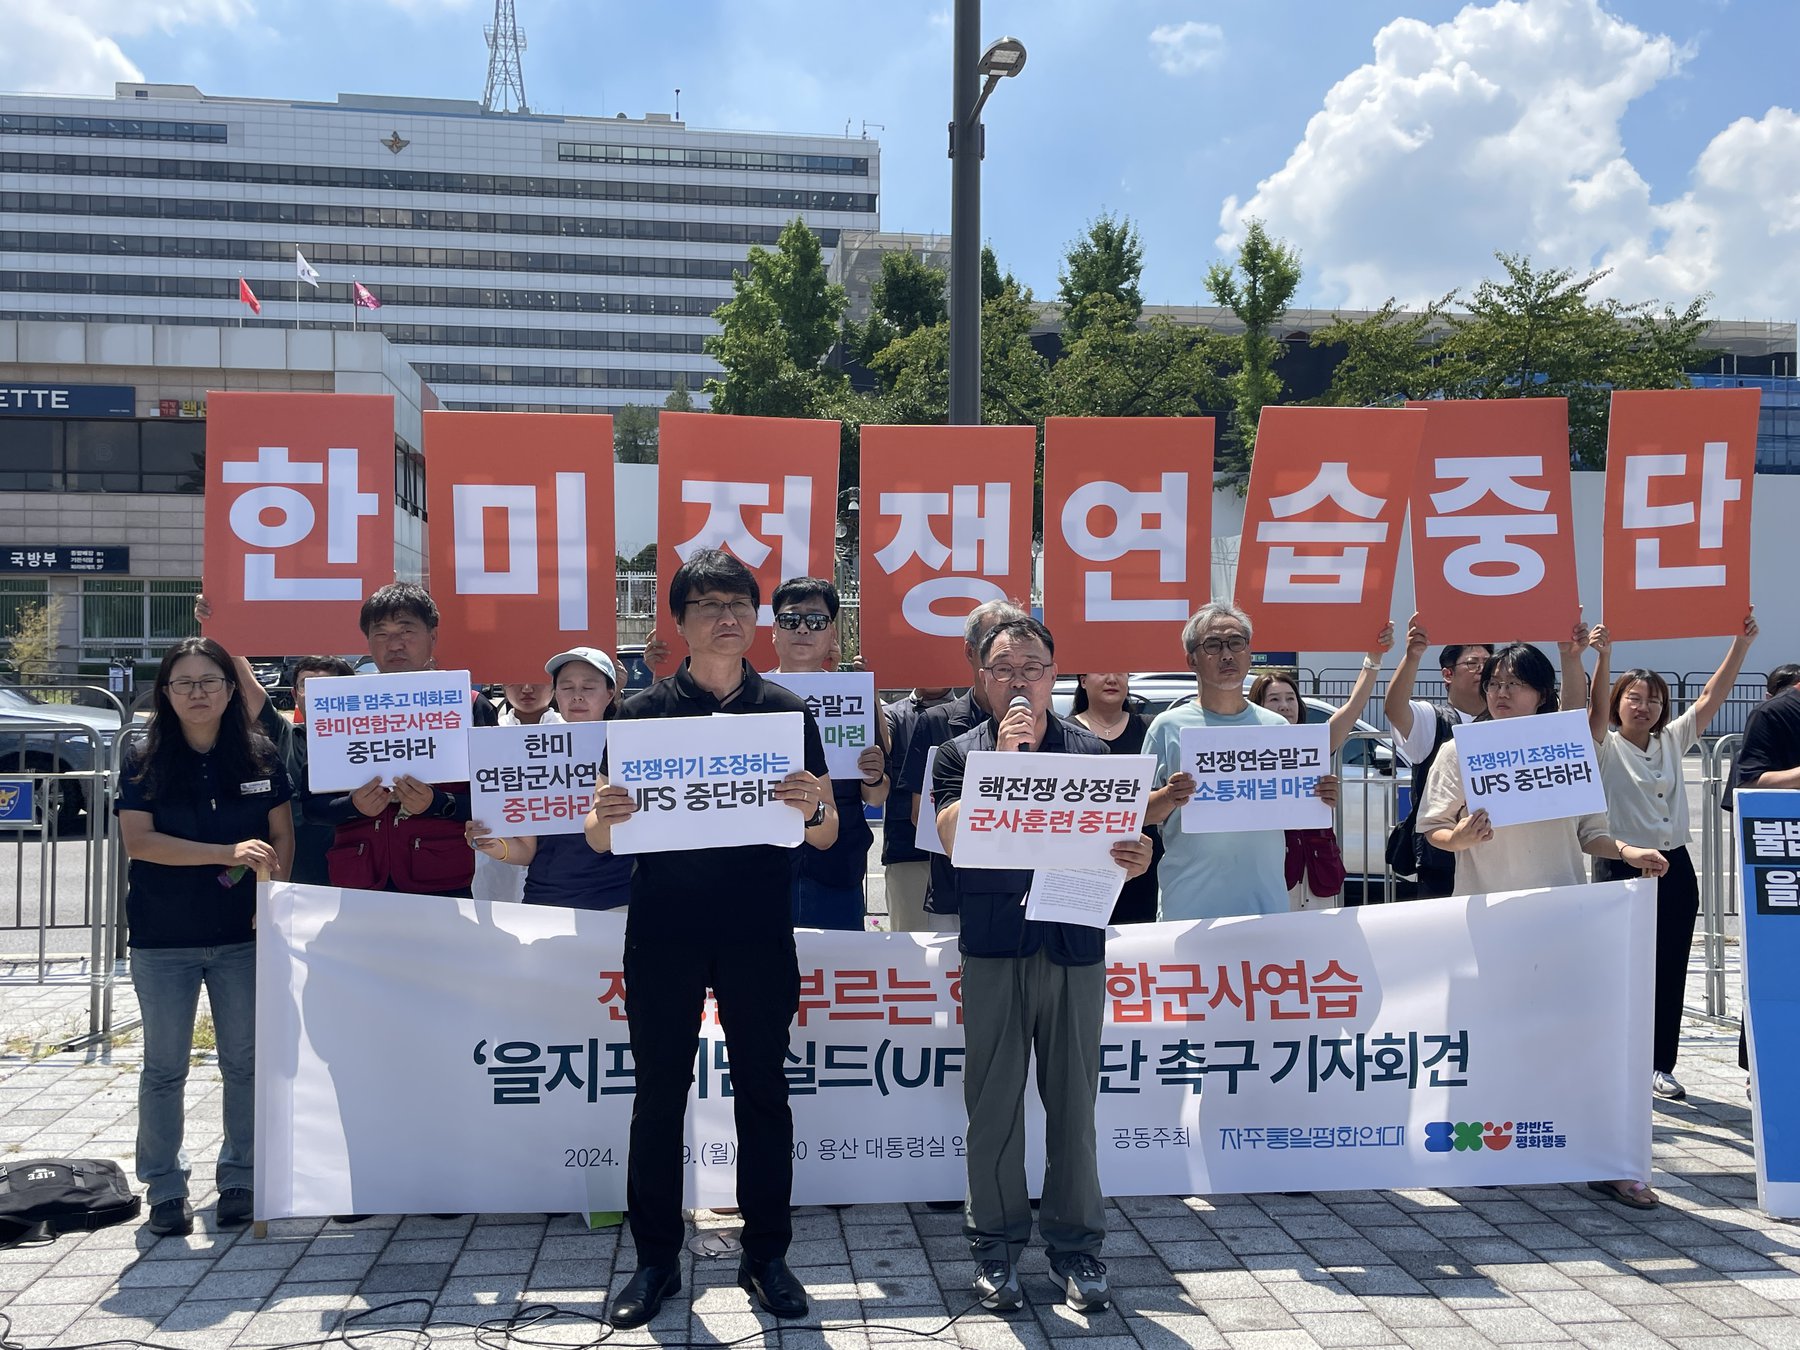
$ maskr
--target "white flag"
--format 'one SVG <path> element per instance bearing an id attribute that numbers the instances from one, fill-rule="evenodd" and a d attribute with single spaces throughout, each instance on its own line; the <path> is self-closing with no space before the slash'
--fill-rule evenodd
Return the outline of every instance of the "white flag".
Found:
<path id="1" fill-rule="evenodd" d="M 298 279 L 305 282 L 315 288 L 319 286 L 319 275 L 315 268 L 307 261 L 297 246 L 296 251 L 296 274 Z"/>

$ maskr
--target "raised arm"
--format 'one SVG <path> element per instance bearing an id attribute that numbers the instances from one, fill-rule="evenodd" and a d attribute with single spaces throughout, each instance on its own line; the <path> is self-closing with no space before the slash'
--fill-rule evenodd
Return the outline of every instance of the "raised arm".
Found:
<path id="1" fill-rule="evenodd" d="M 1596 666 L 1588 694 L 1588 706 L 1591 737 L 1597 745 L 1604 740 L 1610 726 L 1610 632 L 1605 623 L 1595 625 L 1590 634 L 1590 645 L 1596 654 Z"/>
<path id="2" fill-rule="evenodd" d="M 1708 681 L 1694 705 L 1696 716 L 1696 734 L 1703 734 L 1735 685 L 1749 649 L 1760 631 L 1752 611 L 1745 616 L 1742 631 L 1733 640 L 1718 669 Z"/>
<path id="3" fill-rule="evenodd" d="M 1329 719 L 1329 745 L 1334 755 L 1347 741 L 1368 702 L 1380 673 L 1382 657 L 1394 645 L 1394 625 L 1391 621 L 1382 628 L 1377 637 L 1375 646 L 1366 654 L 1357 680 L 1347 700 Z M 1410 702 L 1407 706 L 1410 722 Z"/>
<path id="4" fill-rule="evenodd" d="M 1420 665 L 1429 644 L 1428 636 L 1420 623 L 1420 614 L 1414 613 L 1409 619 L 1404 652 L 1388 686 L 1383 705 L 1385 716 L 1398 739 L 1404 740 L 1412 733 L 1413 717 L 1411 698 Z"/>
<path id="5" fill-rule="evenodd" d="M 1572 627 L 1570 639 L 1558 643 L 1561 668 L 1561 686 L 1558 711 L 1572 711 L 1588 707 L 1588 683 L 1581 656 L 1590 643 L 1591 635 L 1588 626 L 1581 621 L 1579 609 L 1577 619 Z"/>

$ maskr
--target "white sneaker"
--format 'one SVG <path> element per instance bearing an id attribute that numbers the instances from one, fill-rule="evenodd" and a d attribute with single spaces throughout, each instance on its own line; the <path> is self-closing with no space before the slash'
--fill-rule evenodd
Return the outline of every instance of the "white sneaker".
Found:
<path id="1" fill-rule="evenodd" d="M 1685 1100 L 1687 1096 L 1686 1088 L 1670 1074 L 1662 1071 L 1656 1071 L 1653 1076 L 1653 1093 L 1656 1097 L 1673 1101 Z"/>

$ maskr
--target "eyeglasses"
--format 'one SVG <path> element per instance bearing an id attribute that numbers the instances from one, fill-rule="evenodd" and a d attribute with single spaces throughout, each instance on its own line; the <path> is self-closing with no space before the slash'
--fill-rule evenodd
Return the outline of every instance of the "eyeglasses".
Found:
<path id="1" fill-rule="evenodd" d="M 1472 658 L 1467 660 L 1460 660 L 1455 665 L 1455 669 L 1474 672 L 1482 669 L 1485 664 L 1485 659 L 1479 658 Z"/>
<path id="2" fill-rule="evenodd" d="M 1046 663 L 1030 661 L 1016 667 L 1009 665 L 997 665 L 985 667 L 986 673 L 993 679 L 1002 683 L 1010 683 L 1017 681 L 1032 683 L 1042 679 L 1049 667 Z"/>
<path id="3" fill-rule="evenodd" d="M 1534 687 L 1521 681 L 1496 679 L 1489 681 L 1486 687 L 1488 691 L 1502 693 L 1510 693 L 1516 691 L 1526 691 L 1537 692 Z"/>
<path id="4" fill-rule="evenodd" d="M 757 608 L 746 598 L 727 602 L 711 600 L 686 601 L 689 613 L 708 623 L 716 623 L 727 614 L 742 623 L 754 622 Z"/>
<path id="5" fill-rule="evenodd" d="M 178 697 L 191 697 L 196 691 L 209 697 L 220 692 L 229 682 L 224 677 L 215 675 L 196 679 L 180 679 L 167 682 L 164 687 L 172 695 Z"/>
<path id="6" fill-rule="evenodd" d="M 814 612 L 785 612 L 774 615 L 775 626 L 789 632 L 796 631 L 804 625 L 809 631 L 818 632 L 828 628 L 833 621 L 830 615 Z"/>
<path id="7" fill-rule="evenodd" d="M 1249 640 L 1240 634 L 1227 637 L 1210 637 L 1196 644 L 1196 649 L 1215 657 L 1227 651 L 1233 654 L 1241 654 L 1249 647 Z"/>

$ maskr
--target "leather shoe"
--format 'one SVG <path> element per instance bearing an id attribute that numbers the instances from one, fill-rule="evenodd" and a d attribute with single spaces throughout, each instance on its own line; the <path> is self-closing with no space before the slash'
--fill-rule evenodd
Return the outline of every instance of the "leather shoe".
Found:
<path id="1" fill-rule="evenodd" d="M 612 1326 L 619 1329 L 631 1329 L 640 1326 L 654 1318 L 660 1310 L 664 1298 L 680 1291 L 679 1269 L 673 1266 L 641 1265 L 610 1305 L 609 1320 Z"/>
<path id="2" fill-rule="evenodd" d="M 796 1319 L 805 1317 L 810 1309 L 804 1288 L 781 1256 L 758 1262 L 746 1257 L 741 1260 L 738 1273 L 738 1284 L 766 1311 L 777 1318 Z"/>

